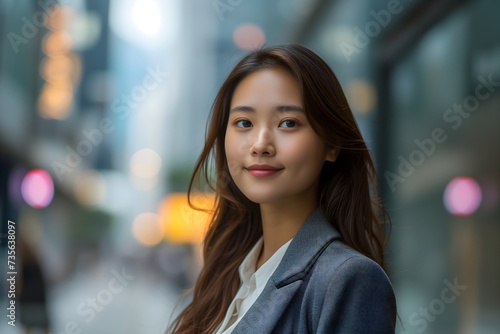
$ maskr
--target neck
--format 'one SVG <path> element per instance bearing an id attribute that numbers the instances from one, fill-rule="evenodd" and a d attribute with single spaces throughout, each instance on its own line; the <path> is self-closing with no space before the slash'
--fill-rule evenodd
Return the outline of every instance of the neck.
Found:
<path id="1" fill-rule="evenodd" d="M 257 269 L 271 257 L 278 249 L 295 236 L 295 235 L 302 226 L 307 218 L 317 207 L 317 202 L 313 201 L 302 201 L 298 203 L 260 204 L 263 232 L 263 247 L 257 262 Z"/>

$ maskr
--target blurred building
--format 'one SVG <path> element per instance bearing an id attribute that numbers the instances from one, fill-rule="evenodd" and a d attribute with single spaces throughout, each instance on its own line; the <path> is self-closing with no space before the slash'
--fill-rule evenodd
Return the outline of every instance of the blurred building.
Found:
<path id="1" fill-rule="evenodd" d="M 493 333 L 499 326 L 500 292 L 495 283 L 500 277 L 500 266 L 493 255 L 498 252 L 499 229 L 500 139 L 497 129 L 499 123 L 500 87 L 500 26 L 494 15 L 500 9 L 495 1 L 321 1 L 298 39 L 324 54 L 338 75 L 347 93 L 349 101 L 365 134 L 374 151 L 384 195 L 393 226 L 388 257 L 399 306 L 400 333 Z"/>
<path id="2" fill-rule="evenodd" d="M 21 2 L 1 1 L 0 25 L 3 38 L 0 47 L 0 99 L 2 103 L 0 115 L 0 150 L 2 177 L 2 230 L 5 231 L 7 219 L 31 221 L 50 242 L 46 250 L 45 263 L 54 279 L 65 276 L 75 263 L 71 256 L 61 257 L 61 250 L 78 253 L 81 247 L 94 252 L 109 230 L 110 216 L 106 211 L 93 207 L 99 190 L 94 178 L 82 179 L 85 171 L 110 168 L 109 155 L 104 153 L 110 149 L 103 141 L 104 134 L 95 121 L 103 118 L 104 106 L 101 101 L 93 99 L 87 94 L 93 75 L 107 71 L 108 1 L 74 2 L 72 6 L 61 6 L 54 2 Z M 26 173 L 33 169 L 46 171 L 50 175 L 43 185 L 37 183 L 30 187 L 25 186 Z M 28 197 L 35 198 L 30 207 L 25 204 Z M 49 205 L 54 209 L 39 211 Z"/>

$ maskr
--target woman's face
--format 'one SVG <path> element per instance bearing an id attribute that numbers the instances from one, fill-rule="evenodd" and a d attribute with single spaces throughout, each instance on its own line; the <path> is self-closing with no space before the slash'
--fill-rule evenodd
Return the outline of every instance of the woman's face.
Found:
<path id="1" fill-rule="evenodd" d="M 242 193 L 250 200 L 257 203 L 301 203 L 315 200 L 318 179 L 325 160 L 335 161 L 337 152 L 326 147 L 309 124 L 303 109 L 302 97 L 298 84 L 290 73 L 282 69 L 267 69 L 255 72 L 244 78 L 237 86 L 232 97 L 225 141 L 225 150 L 231 177 Z"/>

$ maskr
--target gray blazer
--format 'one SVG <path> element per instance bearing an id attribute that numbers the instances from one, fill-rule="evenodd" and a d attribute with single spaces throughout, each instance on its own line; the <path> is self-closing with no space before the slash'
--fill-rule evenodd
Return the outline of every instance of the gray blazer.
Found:
<path id="1" fill-rule="evenodd" d="M 268 333 L 333 333 L 338 334 L 395 333 L 396 304 L 394 293 L 389 279 L 378 264 L 342 243 L 340 234 L 326 219 L 319 207 L 307 219 L 290 244 L 282 260 L 276 270 L 270 278 L 261 294 L 231 333 L 263 334 Z"/>

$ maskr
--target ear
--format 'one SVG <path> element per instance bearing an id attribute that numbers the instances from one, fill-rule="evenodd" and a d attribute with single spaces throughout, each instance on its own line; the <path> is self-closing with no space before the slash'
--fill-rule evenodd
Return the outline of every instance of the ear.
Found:
<path id="1" fill-rule="evenodd" d="M 331 162 L 335 162 L 338 156 L 339 150 L 338 148 L 331 148 L 329 149 L 328 150 L 325 159 L 327 161 Z"/>

